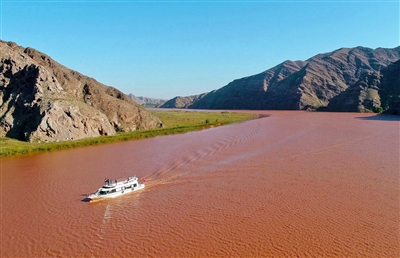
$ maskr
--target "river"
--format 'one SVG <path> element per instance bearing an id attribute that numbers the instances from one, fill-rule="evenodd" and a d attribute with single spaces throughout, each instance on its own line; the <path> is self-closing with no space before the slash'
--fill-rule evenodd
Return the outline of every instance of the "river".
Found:
<path id="1" fill-rule="evenodd" d="M 265 117 L 236 124 L 183 134 L 126 142 L 10 157 L 0 158 L 1 179 L 1 257 L 269 257 L 399 257 L 399 117 L 352 113 L 326 113 L 291 111 L 260 111 Z M 146 189 L 119 197 L 93 203 L 82 202 L 86 195 L 100 187 L 106 178 L 118 179 L 134 175 L 146 180 Z"/>

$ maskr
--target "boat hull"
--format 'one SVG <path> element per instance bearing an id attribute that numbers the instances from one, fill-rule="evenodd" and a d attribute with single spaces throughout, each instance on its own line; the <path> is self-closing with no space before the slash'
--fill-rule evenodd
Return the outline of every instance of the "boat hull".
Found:
<path id="1" fill-rule="evenodd" d="M 140 190 L 141 190 L 146 187 L 145 186 L 143 183 L 142 185 L 137 187 L 138 188 L 132 189 L 126 189 L 123 191 L 121 191 L 114 193 L 103 196 L 98 196 L 88 197 L 90 203 L 91 202 L 98 201 L 100 200 L 114 198 L 123 195 Z"/>
<path id="2" fill-rule="evenodd" d="M 134 178 L 129 178 L 125 180 L 120 180 L 117 184 L 117 180 L 116 180 L 112 182 L 110 181 L 106 181 L 106 183 L 103 187 L 99 189 L 94 193 L 88 195 L 86 199 L 86 201 L 93 202 L 93 201 L 97 201 L 105 199 L 113 198 L 130 193 L 140 190 L 144 189 L 146 184 L 142 184 L 138 183 L 138 181 L 136 177 L 132 177 Z"/>

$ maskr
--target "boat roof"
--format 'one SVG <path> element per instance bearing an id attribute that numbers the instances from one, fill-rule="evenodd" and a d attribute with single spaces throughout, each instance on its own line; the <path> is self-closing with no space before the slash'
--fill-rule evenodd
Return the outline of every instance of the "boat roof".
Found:
<path id="1" fill-rule="evenodd" d="M 101 187 L 107 189 L 114 188 L 117 186 L 121 186 L 125 185 L 129 183 L 134 183 L 132 182 L 138 181 L 138 178 L 135 176 L 126 178 L 118 179 L 107 179 L 105 180 L 105 184 Z"/>

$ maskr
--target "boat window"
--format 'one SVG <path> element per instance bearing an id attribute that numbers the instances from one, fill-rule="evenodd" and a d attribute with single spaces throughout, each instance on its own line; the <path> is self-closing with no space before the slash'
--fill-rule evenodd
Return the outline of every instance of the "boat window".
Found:
<path id="1" fill-rule="evenodd" d="M 132 186 L 137 187 L 137 184 L 136 183 Z"/>
<path id="2" fill-rule="evenodd" d="M 112 193 L 116 192 L 116 189 L 112 189 L 114 190 L 111 190 L 111 194 Z"/>
<path id="3" fill-rule="evenodd" d="M 107 191 L 100 191 L 101 196 L 102 195 L 107 194 Z"/>

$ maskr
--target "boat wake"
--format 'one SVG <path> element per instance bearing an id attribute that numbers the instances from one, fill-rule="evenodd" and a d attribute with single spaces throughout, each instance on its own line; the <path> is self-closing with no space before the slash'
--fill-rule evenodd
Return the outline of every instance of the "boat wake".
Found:
<path id="1" fill-rule="evenodd" d="M 190 142 L 181 142 L 181 144 L 185 144 L 187 151 L 186 155 L 175 155 L 169 158 L 165 158 L 160 170 L 145 177 L 149 179 L 148 186 L 152 186 L 155 184 L 166 184 L 175 183 L 176 179 L 185 175 L 190 171 L 189 166 L 204 162 L 208 159 L 213 159 L 217 153 L 231 152 L 240 146 L 245 145 L 257 138 L 257 136 L 263 131 L 258 127 L 250 128 L 244 128 L 243 131 L 237 132 L 233 132 L 228 135 L 220 133 L 219 131 L 212 135 L 212 139 L 209 138 L 209 134 L 204 135 L 205 139 L 201 141 L 196 141 L 196 145 L 192 147 Z M 199 137 L 204 137 L 198 131 Z M 160 156 L 166 154 L 160 153 Z M 215 128 L 216 132 L 219 128 Z M 203 143 L 199 146 L 199 142 Z"/>
<path id="2" fill-rule="evenodd" d="M 102 243 L 104 240 L 104 236 L 107 235 L 107 229 L 112 217 L 111 214 L 112 214 L 111 211 L 110 204 L 107 204 L 103 217 L 102 222 L 100 226 L 99 231 L 96 235 L 97 235 L 97 240 L 95 244 L 93 246 L 93 250 L 91 250 L 91 253 L 100 253 L 96 250 L 100 250 L 101 249 L 103 245 Z"/>

